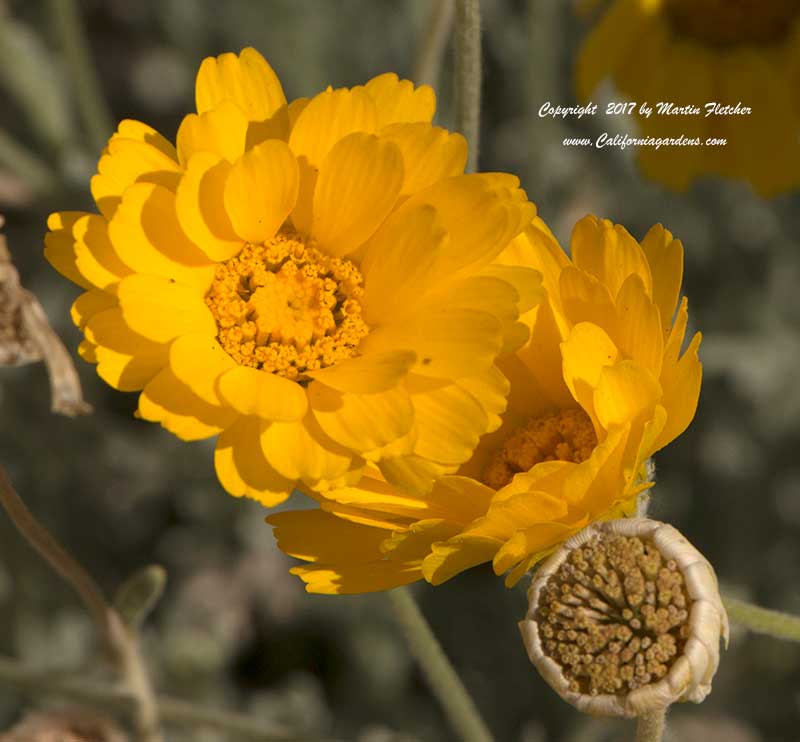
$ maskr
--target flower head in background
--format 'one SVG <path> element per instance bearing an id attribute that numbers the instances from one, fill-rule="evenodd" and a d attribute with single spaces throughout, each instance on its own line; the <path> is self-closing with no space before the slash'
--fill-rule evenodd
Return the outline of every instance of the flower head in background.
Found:
<path id="1" fill-rule="evenodd" d="M 394 489 L 376 476 L 364 478 L 357 486 L 327 491 L 318 510 L 281 513 L 270 518 L 283 551 L 313 563 L 293 569 L 313 592 L 356 592 L 385 589 L 423 578 L 436 585 L 468 568 L 490 560 L 497 575 L 507 572 L 506 584 L 511 586 L 548 553 L 588 524 L 632 513 L 637 495 L 649 486 L 646 463 L 650 456 L 683 432 L 694 416 L 701 384 L 698 333 L 681 354 L 688 319 L 686 298 L 679 302 L 683 260 L 683 247 L 661 226 L 652 227 L 640 245 L 623 227 L 589 216 L 578 222 L 572 234 L 570 261 L 540 219 L 503 254 L 502 260 L 534 267 L 542 274 L 546 297 L 523 317 L 531 330 L 528 343 L 497 362 L 511 384 L 508 407 L 497 430 L 483 437 L 471 459 L 454 475 L 439 477 L 430 496 L 422 498 Z"/>
<path id="2" fill-rule="evenodd" d="M 271 505 L 281 501 L 297 486 L 320 490 L 353 482 L 369 460 L 400 486 L 427 489 L 434 475 L 454 470 L 470 455 L 480 436 L 496 426 L 508 386 L 493 364 L 499 352 L 524 342 L 526 329 L 516 319 L 538 299 L 540 277 L 534 270 L 494 265 L 495 258 L 532 220 L 536 212 L 513 175 L 464 173 L 466 140 L 430 124 L 435 108 L 434 92 L 386 73 L 357 88 L 326 91 L 288 104 L 275 73 L 255 49 L 204 60 L 196 80 L 197 113 L 185 116 L 174 145 L 142 122 L 123 120 L 102 155 L 91 188 L 100 213 L 60 212 L 50 216 L 45 252 L 48 261 L 86 291 L 73 305 L 73 318 L 86 334 L 79 351 L 107 383 L 122 391 L 140 391 L 138 415 L 189 441 L 218 435 L 215 468 L 226 491 Z"/>
<path id="3" fill-rule="evenodd" d="M 637 717 L 679 701 L 702 702 L 708 694 L 719 662 L 719 642 L 729 640 L 728 618 L 719 593 L 716 576 L 708 560 L 672 526 L 642 518 L 595 523 L 571 538 L 539 568 L 529 590 L 529 610 L 519 626 L 531 661 L 559 695 L 581 711 L 596 715 Z"/>
<path id="4" fill-rule="evenodd" d="M 577 88 L 580 99 L 588 100 L 602 80 L 611 78 L 616 88 L 630 100 L 655 106 L 658 102 L 701 108 L 699 115 L 664 115 L 636 116 L 643 136 L 700 139 L 702 146 L 639 147 L 638 154 L 642 170 L 649 177 L 673 189 L 686 190 L 697 177 L 712 175 L 748 180 L 761 195 L 772 195 L 797 186 L 800 181 L 800 98 L 797 93 L 800 82 L 800 4 L 794 0 L 613 0 L 586 39 L 577 62 Z M 751 108 L 750 115 L 705 115 L 707 103 Z M 706 138 L 727 139 L 726 146 L 706 146 Z"/>

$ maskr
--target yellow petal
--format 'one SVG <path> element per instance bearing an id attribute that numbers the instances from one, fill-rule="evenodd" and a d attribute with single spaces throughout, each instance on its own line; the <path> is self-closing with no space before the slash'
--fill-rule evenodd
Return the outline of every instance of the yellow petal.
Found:
<path id="1" fill-rule="evenodd" d="M 683 274 L 683 247 L 681 241 L 673 239 L 672 234 L 660 225 L 655 225 L 648 232 L 641 244 L 649 265 L 653 278 L 653 301 L 659 307 L 662 324 L 666 329 L 670 326 L 676 310 Z"/>
<path id="2" fill-rule="evenodd" d="M 119 259 L 109 239 L 108 224 L 104 218 L 96 215 L 88 215 L 76 222 L 73 228 L 75 256 L 75 264 L 77 269 L 91 284 L 100 288 L 105 288 L 116 283 L 122 278 L 130 274 L 131 270 Z"/>
<path id="3" fill-rule="evenodd" d="M 366 353 L 386 352 L 396 350 L 409 350 L 416 353 L 418 359 L 414 371 L 427 376 L 445 378 L 458 378 L 478 374 L 492 365 L 502 345 L 502 328 L 498 319 L 487 313 L 474 310 L 439 308 L 422 312 L 417 316 L 375 329 L 362 341 L 361 350 Z"/>
<path id="4" fill-rule="evenodd" d="M 316 487 L 320 483 L 331 482 L 341 477 L 350 469 L 353 456 L 345 449 L 325 435 L 310 412 L 301 422 L 271 423 L 266 429 L 262 437 L 262 448 L 267 459 L 276 470 L 284 476 L 293 480 L 302 480 L 312 487 Z"/>
<path id="5" fill-rule="evenodd" d="M 620 351 L 628 358 L 635 361 L 652 373 L 656 378 L 660 375 L 662 366 L 664 338 L 659 309 L 649 299 L 639 276 L 633 273 L 623 284 L 618 294 L 616 304 L 619 321 L 617 339 Z"/>
<path id="6" fill-rule="evenodd" d="M 308 371 L 307 375 L 338 391 L 366 394 L 385 391 L 394 387 L 405 377 L 416 360 L 416 354 L 412 351 L 401 350 L 362 355 L 339 362 L 332 366 L 318 370 Z"/>
<path id="7" fill-rule="evenodd" d="M 385 458 L 377 462 L 382 475 L 394 486 L 401 490 L 420 495 L 426 494 L 430 492 L 437 477 L 447 474 L 452 474 L 458 468 L 458 464 L 445 464 L 427 459 L 419 455 L 412 454 Z"/>
<path id="8" fill-rule="evenodd" d="M 245 366 L 236 366 L 219 377 L 218 388 L 219 394 L 234 409 L 244 415 L 252 415 L 268 421 L 290 422 L 301 419 L 307 410 L 307 399 L 305 390 L 299 384 L 277 375 Z"/>
<path id="9" fill-rule="evenodd" d="M 656 378 L 646 369 L 631 361 L 626 360 L 602 369 L 594 394 L 594 410 L 601 425 L 607 430 L 612 426 L 630 423 L 643 414 L 650 413 L 661 398 L 662 394 L 661 386 Z"/>
<path id="10" fill-rule="evenodd" d="M 129 187 L 107 228 L 115 253 L 124 264 L 137 273 L 148 274 L 174 280 L 186 285 L 195 287 L 196 292 L 204 294 L 213 279 L 214 265 L 202 251 L 189 240 L 181 228 L 177 218 L 174 194 L 161 186 L 142 183 Z"/>
<path id="11" fill-rule="evenodd" d="M 95 314 L 117 306 L 117 297 L 105 291 L 94 289 L 80 295 L 75 301 L 71 308 L 71 318 L 73 322 L 79 329 L 83 329 L 87 323 Z"/>
<path id="12" fill-rule="evenodd" d="M 415 89 L 413 83 L 408 80 L 400 80 L 395 73 L 385 73 L 371 79 L 365 87 L 375 103 L 378 117 L 377 122 L 379 128 L 399 122 L 430 122 L 435 112 L 436 103 L 435 94 L 432 88 L 425 84 Z"/>
<path id="13" fill-rule="evenodd" d="M 559 289 L 562 311 L 572 325 L 584 322 L 590 322 L 599 326 L 612 338 L 616 339 L 618 331 L 617 315 L 613 300 L 606 286 L 593 276 L 572 266 L 568 266 L 561 272 L 559 280 Z"/>
<path id="14" fill-rule="evenodd" d="M 513 536 L 504 544 L 494 557 L 493 564 L 495 574 L 499 575 L 510 569 L 525 558 L 561 543 L 577 530 L 573 525 L 555 522 L 542 522 L 520 531 Z"/>
<path id="15" fill-rule="evenodd" d="M 678 362 L 668 374 L 662 375 L 662 382 L 664 393 L 661 403 L 667 411 L 667 421 L 656 442 L 656 451 L 671 441 L 683 432 L 692 420 L 695 414 L 701 387 L 702 367 L 698 358 L 698 349 L 702 336 L 697 333 Z"/>
<path id="16" fill-rule="evenodd" d="M 219 406 L 226 405 L 217 392 L 217 381 L 223 374 L 236 366 L 234 362 L 225 352 L 212 335 L 204 334 L 188 334 L 178 338 L 170 345 L 169 361 L 171 369 L 176 378 L 188 387 L 191 391 L 208 404 Z"/>
<path id="17" fill-rule="evenodd" d="M 265 506 L 270 507 L 284 501 L 291 494 L 294 483 L 278 474 L 265 458 L 261 446 L 261 436 L 266 425 L 261 419 L 250 417 L 241 417 L 219 434 L 214 457 L 215 468 L 219 481 L 228 493 L 237 497 L 243 496 L 256 500 Z"/>
<path id="18" fill-rule="evenodd" d="M 652 278 L 648 264 L 642 249 L 633 237 L 620 225 L 615 225 L 607 220 L 599 220 L 593 216 L 587 216 L 579 221 L 574 227 L 571 240 L 571 250 L 574 263 L 577 267 L 598 279 L 608 290 L 612 298 L 616 296 L 625 280 L 631 275 L 638 275 L 641 279 L 648 296 L 652 296 Z"/>
<path id="19" fill-rule="evenodd" d="M 449 237 L 433 206 L 423 204 L 405 214 L 403 218 L 390 218 L 368 243 L 362 266 L 365 290 L 361 301 L 366 322 L 371 325 L 381 324 L 408 313 L 408 308 L 415 305 L 417 298 L 437 282 L 438 275 L 433 270 L 443 245 Z"/>
<path id="20" fill-rule="evenodd" d="M 308 236 L 312 229 L 314 194 L 319 173 L 318 169 L 309 164 L 305 157 L 298 157 L 297 161 L 299 178 L 298 191 L 296 203 L 291 215 L 291 220 L 297 232 Z"/>
<path id="21" fill-rule="evenodd" d="M 175 205 L 178 219 L 181 227 L 189 239 L 201 249 L 211 260 L 221 262 L 237 254 L 243 246 L 243 241 L 236 234 L 224 206 L 225 187 L 231 167 L 227 161 L 210 152 L 198 152 L 189 159 L 186 170 L 177 188 Z"/>
<path id="22" fill-rule="evenodd" d="M 402 214 L 422 204 L 429 204 L 436 208 L 438 218 L 448 232 L 451 239 L 437 261 L 437 269 L 441 274 L 453 277 L 459 271 L 468 268 L 478 270 L 498 256 L 506 245 L 529 224 L 536 214 L 535 206 L 528 202 L 524 192 L 517 188 L 518 180 L 510 176 L 499 186 L 496 180 L 482 173 L 448 178 L 413 196 L 401 209 Z"/>
<path id="23" fill-rule="evenodd" d="M 326 253 L 336 256 L 343 256 L 353 251 L 371 237 L 395 205 L 403 182 L 403 159 L 398 147 L 373 135 L 353 132 L 334 145 L 322 163 L 314 194 L 312 234 Z"/>
<path id="24" fill-rule="evenodd" d="M 468 459 L 477 445 L 479 437 L 485 433 L 489 425 L 488 415 L 477 399 L 464 389 L 452 383 L 411 375 L 407 382 L 413 404 L 418 436 L 414 450 L 416 454 L 425 458 L 448 464 L 460 464 Z"/>
<path id="25" fill-rule="evenodd" d="M 193 333 L 200 333 L 215 336 L 217 332 L 216 322 L 201 297 L 191 288 L 162 277 L 136 274 L 123 279 L 119 284 L 118 295 L 123 317 L 131 330 L 154 342 L 168 342 L 181 335 Z"/>
<path id="26" fill-rule="evenodd" d="M 265 520 L 274 527 L 274 534 L 280 549 L 291 556 L 311 562 L 335 562 L 339 564 L 357 564 L 381 558 L 380 545 L 390 534 L 387 530 L 358 525 L 339 518 L 319 509 L 312 510 L 298 510 L 273 514 Z"/>
<path id="27" fill-rule="evenodd" d="M 92 195 L 102 215 L 108 220 L 112 217 L 125 190 L 131 185 L 137 182 L 157 183 L 172 190 L 176 187 L 181 170 L 174 146 L 152 128 L 140 122 L 129 120 L 123 120 L 109 142 L 98 163 L 98 172 L 91 180 Z"/>
<path id="28" fill-rule="evenodd" d="M 230 162 L 236 161 L 245 151 L 249 122 L 247 117 L 235 103 L 228 100 L 222 102 L 216 107 L 199 114 L 189 114 L 185 116 L 179 127 L 176 138 L 178 155 L 180 163 L 185 166 L 192 155 L 197 152 L 211 152 Z"/>
<path id="29" fill-rule="evenodd" d="M 590 323 L 580 323 L 573 328 L 569 336 L 561 345 L 564 379 L 575 400 L 579 402 L 585 411 L 594 418 L 594 390 L 599 384 L 603 369 L 616 363 L 618 356 L 617 348 L 605 332 L 599 327 Z"/>
<path id="30" fill-rule="evenodd" d="M 92 284 L 79 270 L 76 264 L 76 256 L 73 233 L 74 225 L 80 220 L 90 216 L 87 212 L 56 212 L 49 215 L 47 223 L 48 230 L 44 240 L 45 245 L 44 256 L 56 270 L 74 283 L 88 290 L 93 288 Z"/>
<path id="31" fill-rule="evenodd" d="M 143 419 L 153 422 L 158 422 L 166 429 L 183 440 L 201 440 L 217 434 L 234 421 L 237 416 L 231 410 L 206 403 L 198 397 L 185 385 L 178 380 L 169 368 L 164 368 L 144 388 L 139 398 L 138 415 Z"/>
<path id="32" fill-rule="evenodd" d="M 255 243 L 264 242 L 272 238 L 294 208 L 297 199 L 299 182 L 298 166 L 292 153 L 286 144 L 278 140 L 269 140 L 249 151 L 236 161 L 230 171 L 224 194 L 225 208 L 235 231 L 243 240 Z"/>
<path id="33" fill-rule="evenodd" d="M 414 410 L 408 392 L 400 386 L 385 391 L 368 394 L 341 393 L 316 381 L 308 387 L 308 398 L 315 417 L 323 431 L 332 439 L 347 448 L 366 454 L 381 448 L 406 435 L 414 425 Z"/>
<path id="34" fill-rule="evenodd" d="M 499 428 L 502 422 L 501 414 L 506 410 L 508 397 L 510 390 L 510 383 L 503 374 L 495 365 L 480 374 L 474 376 L 458 378 L 455 382 L 459 387 L 467 392 L 479 402 L 489 417 L 487 432 L 491 432 Z"/>
<path id="35" fill-rule="evenodd" d="M 474 538 L 468 539 L 461 539 L 457 537 L 453 540 L 433 544 L 429 555 L 425 557 L 422 566 L 423 575 L 428 582 L 434 585 L 439 585 L 467 569 L 492 560 L 499 547 L 497 543 Z"/>
<path id="36" fill-rule="evenodd" d="M 363 86 L 351 90 L 343 89 L 334 90 L 330 88 L 311 99 L 299 114 L 293 126 L 289 139 L 289 146 L 298 158 L 304 157 L 311 166 L 319 169 L 331 148 L 342 138 L 353 132 L 374 133 L 377 126 L 377 115 L 374 101 Z"/>
<path id="37" fill-rule="evenodd" d="M 221 55 L 204 59 L 197 74 L 195 95 L 197 110 L 201 114 L 216 107 L 225 100 L 233 101 L 251 121 L 263 121 L 271 117 L 287 102 L 277 75 L 261 54 L 252 47 L 246 47 L 238 56 L 232 53 L 225 53 Z"/>
<path id="38" fill-rule="evenodd" d="M 392 124 L 381 130 L 381 138 L 391 141 L 398 146 L 402 154 L 404 166 L 404 181 L 401 191 L 402 196 L 412 195 L 446 178 L 463 174 L 467 158 L 467 143 L 463 136 L 425 123 Z"/>
<path id="39" fill-rule="evenodd" d="M 422 579 L 421 568 L 417 562 L 409 563 L 386 560 L 362 565 L 297 567 L 290 569 L 291 573 L 296 575 L 305 582 L 307 592 L 318 594 L 359 594 L 394 589 Z"/>
<path id="40" fill-rule="evenodd" d="M 154 342 L 132 331 L 123 318 L 122 310 L 117 307 L 94 313 L 87 322 L 84 330 L 88 341 L 96 346 L 94 354 L 98 366 L 97 373 L 105 381 L 113 387 L 122 391 L 136 391 L 142 389 L 168 362 L 168 345 Z"/>

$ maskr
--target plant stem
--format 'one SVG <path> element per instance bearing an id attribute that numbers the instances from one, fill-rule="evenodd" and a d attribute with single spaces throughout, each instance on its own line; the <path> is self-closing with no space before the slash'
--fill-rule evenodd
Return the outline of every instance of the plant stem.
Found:
<path id="1" fill-rule="evenodd" d="M 414 73 L 414 81 L 418 84 L 428 84 L 436 89 L 438 83 L 445 49 L 453 22 L 454 12 L 454 0 L 433 0 L 420 43 L 418 48 Z"/>
<path id="2" fill-rule="evenodd" d="M 752 632 L 770 636 L 777 639 L 800 642 L 800 616 L 789 614 L 767 609 L 733 598 L 723 596 L 723 603 L 727 611 L 730 620 L 744 626 Z"/>
<path id="3" fill-rule="evenodd" d="M 75 0 L 49 0 L 49 10 L 59 37 L 69 77 L 74 83 L 78 107 L 92 147 L 98 152 L 102 150 L 113 131 L 111 117 L 90 54 L 88 40 L 82 25 L 79 11 Z"/>
<path id="4" fill-rule="evenodd" d="M 0 466 L 0 503 L 6 511 L 17 529 L 46 562 L 77 592 L 95 623 L 111 654 L 116 654 L 116 640 L 110 619 L 111 609 L 97 584 L 89 574 L 55 539 L 28 509 L 11 484 L 4 467 Z"/>
<path id="5" fill-rule="evenodd" d="M 481 95 L 481 21 L 479 0 L 456 0 L 454 51 L 455 103 L 456 119 L 455 128 L 466 137 L 469 147 L 467 172 L 473 172 L 477 166 L 479 150 L 479 135 Z"/>
<path id="6" fill-rule="evenodd" d="M 34 670 L 13 659 L 0 657 L 0 683 L 25 692 L 34 691 L 38 694 L 46 694 L 96 707 L 105 711 L 132 712 L 137 701 L 132 694 L 125 689 L 53 673 Z M 201 728 L 243 738 L 255 742 L 314 742 L 311 738 L 292 734 L 285 730 L 274 727 L 266 730 L 264 723 L 241 714 L 197 705 L 182 700 L 169 697 L 158 697 L 157 701 L 159 714 L 163 722 L 197 729 Z"/>
<path id="7" fill-rule="evenodd" d="M 665 723 L 666 709 L 662 709 L 652 711 L 638 718 L 637 723 L 636 742 L 661 742 L 665 731 Z"/>
<path id="8" fill-rule="evenodd" d="M 0 465 L 0 503 L 7 512 L 19 532 L 62 578 L 71 585 L 83 601 L 101 634 L 126 687 L 134 699 L 133 716 L 139 742 L 162 742 L 163 738 L 159 726 L 158 711 L 153 690 L 142 658 L 139 652 L 137 638 L 127 628 L 117 612 L 108 602 L 99 587 L 88 572 L 63 548 L 50 533 L 33 515 L 10 483 L 4 468 Z"/>
<path id="9" fill-rule="evenodd" d="M 402 587 L 388 592 L 395 614 L 405 633 L 409 643 L 410 649 L 422 668 L 434 693 L 437 697 L 452 725 L 463 742 L 492 742 L 493 738 L 462 682 L 447 657 L 409 590 Z"/>

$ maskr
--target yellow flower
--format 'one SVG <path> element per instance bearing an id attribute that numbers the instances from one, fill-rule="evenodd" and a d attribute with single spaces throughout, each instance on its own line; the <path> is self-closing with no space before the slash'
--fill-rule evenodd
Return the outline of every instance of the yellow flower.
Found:
<path id="1" fill-rule="evenodd" d="M 293 569 L 312 592 L 335 593 L 385 589 L 423 578 L 435 585 L 474 565 L 491 560 L 498 575 L 510 570 L 505 584 L 512 585 L 540 559 L 589 523 L 631 513 L 638 493 L 650 486 L 646 470 L 648 457 L 682 433 L 694 416 L 701 382 L 698 333 L 680 355 L 688 319 L 686 298 L 678 305 L 683 263 L 683 245 L 661 226 L 652 227 L 640 245 L 623 227 L 587 216 L 573 230 L 570 261 L 540 220 L 502 256 L 504 260 L 535 267 L 542 275 L 547 298 L 523 317 L 531 329 L 530 342 L 498 362 L 511 384 L 508 408 L 498 430 L 483 437 L 474 455 L 456 474 L 439 477 L 430 496 L 422 497 L 394 489 L 373 472 L 356 486 L 327 491 L 318 510 L 280 513 L 269 518 L 283 551 L 314 564 Z"/>
<path id="2" fill-rule="evenodd" d="M 45 255 L 55 268 L 87 291 L 73 305 L 73 318 L 86 334 L 79 351 L 107 383 L 122 391 L 140 391 L 138 415 L 189 441 L 219 435 L 214 459 L 218 476 L 226 491 L 271 505 L 281 501 L 298 485 L 318 490 L 355 481 L 368 460 L 399 485 L 429 488 L 434 474 L 455 470 L 471 453 L 481 435 L 497 426 L 508 384 L 493 364 L 500 350 L 524 342 L 524 326 L 516 319 L 538 299 L 540 278 L 536 272 L 492 264 L 536 214 L 514 176 L 499 174 L 463 175 L 467 144 L 461 136 L 431 125 L 435 104 L 433 91 L 385 73 L 356 88 L 326 91 L 288 104 L 274 71 L 254 49 L 203 60 L 196 81 L 197 113 L 185 116 L 173 145 L 146 124 L 123 120 L 103 154 L 91 186 L 100 214 L 61 212 L 50 216 Z"/>
<path id="3" fill-rule="evenodd" d="M 771 195 L 797 186 L 800 175 L 800 99 L 797 94 L 800 77 L 800 4 L 794 0 L 614 0 L 586 39 L 577 62 L 577 90 L 580 97 L 587 101 L 602 79 L 612 78 L 617 89 L 638 104 L 671 103 L 678 107 L 690 105 L 701 108 L 700 115 L 659 115 L 655 110 L 649 118 L 637 115 L 643 136 L 700 138 L 702 146 L 639 147 L 638 154 L 644 174 L 675 190 L 686 190 L 696 177 L 715 174 L 749 181 L 759 194 Z M 706 115 L 706 103 L 734 106 L 738 103 L 753 110 L 749 115 Z M 708 137 L 727 139 L 726 146 L 705 146 Z"/>

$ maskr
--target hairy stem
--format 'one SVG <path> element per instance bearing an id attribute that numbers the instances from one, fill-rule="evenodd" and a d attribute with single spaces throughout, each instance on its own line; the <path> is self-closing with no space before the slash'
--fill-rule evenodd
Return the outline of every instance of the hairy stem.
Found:
<path id="1" fill-rule="evenodd" d="M 396 616 L 406 635 L 412 652 L 422 668 L 434 693 L 438 699 L 458 736 L 464 742 L 492 742 L 493 738 L 467 691 L 420 610 L 410 591 L 406 588 L 399 588 L 387 592 Z"/>
<path id="2" fill-rule="evenodd" d="M 450 34 L 454 15 L 454 0 L 433 0 L 418 48 L 414 73 L 414 81 L 418 84 L 428 84 L 435 88 L 438 83 L 445 50 Z"/>
<path id="3" fill-rule="evenodd" d="M 730 620 L 744 626 L 751 631 L 778 639 L 800 642 L 800 616 L 789 614 L 767 609 L 733 598 L 723 596 L 723 603 L 727 611 Z"/>
<path id="4" fill-rule="evenodd" d="M 158 710 L 153 690 L 142 658 L 139 652 L 136 637 L 127 628 L 117 612 L 109 603 L 92 577 L 56 540 L 50 533 L 33 515 L 10 483 L 4 468 L 0 465 L 0 503 L 9 515 L 13 523 L 24 538 L 66 582 L 70 584 L 81 598 L 94 621 L 125 684 L 135 701 L 133 713 L 138 742 L 162 742 L 163 738 L 159 726 Z"/>
<path id="5" fill-rule="evenodd" d="M 455 36 L 454 41 L 454 60 L 456 128 L 466 137 L 469 147 L 469 155 L 466 172 L 473 172 L 477 167 L 479 149 L 481 90 L 481 20 L 479 0 L 456 0 Z"/>
<path id="6" fill-rule="evenodd" d="M 637 723 L 636 742 L 662 742 L 666 724 L 665 723 L 666 709 L 660 709 L 649 712 L 638 718 Z"/>
<path id="7" fill-rule="evenodd" d="M 73 0 L 49 0 L 49 8 L 61 45 L 70 79 L 74 82 L 77 104 L 92 147 L 98 152 L 102 150 L 113 130 L 111 118 L 96 72 L 96 68 L 91 59 L 87 37 L 83 28 L 77 3 Z"/>

